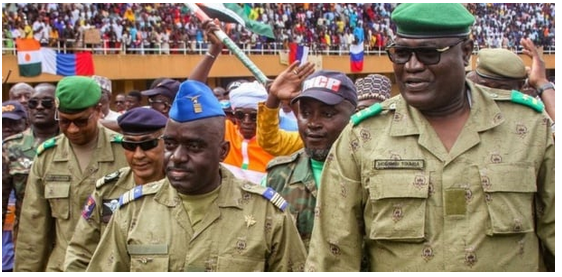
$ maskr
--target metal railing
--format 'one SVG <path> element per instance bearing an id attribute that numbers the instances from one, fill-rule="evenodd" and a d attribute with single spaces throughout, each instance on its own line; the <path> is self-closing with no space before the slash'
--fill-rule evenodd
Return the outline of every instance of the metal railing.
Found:
<path id="1" fill-rule="evenodd" d="M 71 39 L 66 40 L 58 40 L 55 45 L 45 47 L 50 47 L 61 53 L 70 53 L 84 51 L 90 51 L 95 54 L 106 55 L 118 54 L 127 55 L 168 55 L 172 54 L 193 55 L 202 55 L 206 53 L 209 42 L 191 41 L 175 41 L 155 43 L 142 42 L 138 46 L 133 47 L 120 43 L 120 47 L 110 47 L 107 45 L 118 43 L 114 41 L 104 40 L 97 44 L 86 44 L 85 47 L 75 47 L 76 40 Z M 278 55 L 280 51 L 288 52 L 283 43 L 278 42 L 265 44 L 259 43 L 237 43 L 238 47 L 248 55 Z M 309 45 L 309 55 L 330 55 L 338 56 L 349 55 L 349 46 L 342 44 L 332 46 L 319 43 Z M 385 47 L 377 47 L 372 49 L 366 45 L 364 51 L 364 55 L 386 55 Z M 13 43 L 14 47 L 6 47 L 9 43 L 9 39 L 3 39 L 2 55 L 16 55 L 15 40 Z M 546 46 L 542 49 L 544 54 L 555 54 L 555 46 Z M 516 49 L 509 49 L 518 54 L 522 54 L 522 45 Z M 479 48 L 476 44 L 473 53 L 477 55 Z M 225 48 L 222 54 L 230 54 L 229 50 Z M 173 45 L 178 47 L 162 47 L 167 45 Z M 145 45 L 152 45 L 153 47 L 145 47 Z"/>

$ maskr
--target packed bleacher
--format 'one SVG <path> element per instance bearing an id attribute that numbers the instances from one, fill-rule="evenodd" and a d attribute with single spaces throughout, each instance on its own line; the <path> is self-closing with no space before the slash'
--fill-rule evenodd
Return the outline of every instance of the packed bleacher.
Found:
<path id="1" fill-rule="evenodd" d="M 199 53 L 206 48 L 206 38 L 199 21 L 184 4 L 178 3 L 155 4 L 91 3 L 78 4 L 54 3 L 29 4 L 23 3 L 2 3 L 3 45 L 5 49 L 13 49 L 15 38 L 35 38 L 44 46 L 56 47 L 68 51 L 85 48 L 105 49 L 104 53 L 133 53 L 142 54 Z M 259 51 L 263 53 L 274 53 L 280 49 L 286 49 L 289 41 L 308 45 L 311 50 L 327 54 L 347 51 L 354 41 L 364 41 L 366 53 L 380 53 L 394 36 L 395 28 L 390 22 L 390 14 L 397 4 L 377 3 L 257 3 L 243 5 L 249 19 L 272 25 L 274 39 L 252 33 L 235 24 L 225 24 L 223 28 L 230 38 L 246 51 Z M 537 46 L 544 46 L 546 51 L 554 49 L 555 4 L 546 3 L 526 3 L 494 4 L 479 3 L 466 5 L 476 18 L 472 34 L 477 48 L 508 48 L 516 51 L 521 49 L 520 38 L 529 37 Z"/>

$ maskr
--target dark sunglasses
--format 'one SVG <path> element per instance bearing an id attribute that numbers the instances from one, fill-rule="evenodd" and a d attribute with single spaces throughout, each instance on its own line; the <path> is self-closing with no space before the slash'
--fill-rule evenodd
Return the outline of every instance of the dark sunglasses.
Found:
<path id="1" fill-rule="evenodd" d="M 124 104 L 125 101 L 116 101 L 113 103 L 118 104 Z"/>
<path id="2" fill-rule="evenodd" d="M 390 60 L 396 64 L 404 64 L 408 62 L 411 58 L 412 54 L 415 53 L 417 60 L 421 62 L 425 65 L 433 65 L 439 63 L 440 61 L 441 54 L 451 49 L 455 46 L 461 42 L 465 41 L 467 39 L 462 39 L 450 45 L 443 48 L 437 48 L 427 47 L 413 48 L 397 46 L 394 43 L 387 47 L 386 51 Z"/>
<path id="3" fill-rule="evenodd" d="M 83 118 L 72 120 L 71 120 L 64 118 L 59 118 L 61 117 L 55 118 L 59 120 L 59 125 L 63 127 L 63 128 L 67 128 L 72 122 L 76 127 L 81 128 L 83 128 L 87 126 L 89 123 L 89 122 L 93 115 L 93 113 L 91 113 L 87 118 Z"/>
<path id="4" fill-rule="evenodd" d="M 53 108 L 54 104 L 54 100 L 52 99 L 44 99 L 40 100 L 34 99 L 29 99 L 27 104 L 29 109 L 36 109 L 40 103 L 42 107 L 46 109 L 50 109 Z"/>
<path id="5" fill-rule="evenodd" d="M 250 113 L 245 113 L 241 111 L 236 111 L 232 114 L 234 114 L 235 118 L 239 119 L 238 120 L 242 121 L 247 117 L 245 116 L 249 116 L 249 117 L 252 122 L 256 122 L 257 120 L 257 114 L 256 112 Z"/>
<path id="6" fill-rule="evenodd" d="M 158 146 L 159 140 L 161 138 L 155 138 L 155 139 L 138 142 L 128 141 L 123 140 L 121 143 L 122 147 L 126 150 L 131 151 L 136 151 L 137 147 L 140 147 L 143 151 L 147 151 L 152 149 Z"/>

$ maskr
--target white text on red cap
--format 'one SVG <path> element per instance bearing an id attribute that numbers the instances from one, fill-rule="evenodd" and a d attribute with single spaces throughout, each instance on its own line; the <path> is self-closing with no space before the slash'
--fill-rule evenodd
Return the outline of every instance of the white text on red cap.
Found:
<path id="1" fill-rule="evenodd" d="M 336 93 L 338 92 L 341 82 L 340 80 L 334 78 L 330 78 L 323 76 L 318 76 L 311 79 L 305 81 L 303 85 L 303 91 L 307 90 L 311 88 L 325 88 L 329 90 L 331 90 Z"/>

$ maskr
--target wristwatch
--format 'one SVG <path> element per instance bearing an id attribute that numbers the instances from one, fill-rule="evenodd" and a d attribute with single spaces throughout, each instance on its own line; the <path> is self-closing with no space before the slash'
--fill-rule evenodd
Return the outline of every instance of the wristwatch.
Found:
<path id="1" fill-rule="evenodd" d="M 554 84 L 550 82 L 543 85 L 537 89 L 537 95 L 540 97 L 542 97 L 542 94 L 545 90 L 552 89 L 554 90 L 555 88 Z"/>

